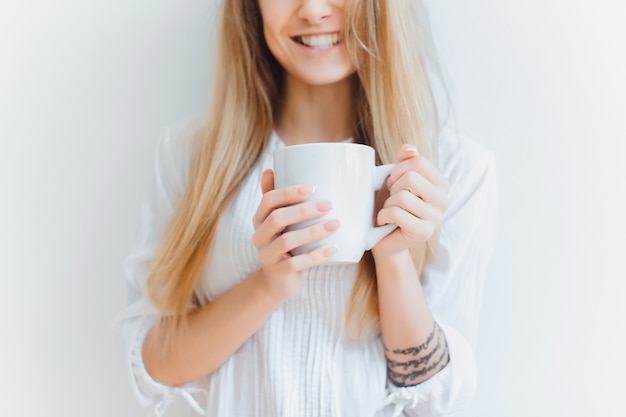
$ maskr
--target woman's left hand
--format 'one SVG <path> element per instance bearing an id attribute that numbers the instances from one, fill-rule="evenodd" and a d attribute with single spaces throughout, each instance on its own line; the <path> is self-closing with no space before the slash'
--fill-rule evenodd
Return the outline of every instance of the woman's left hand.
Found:
<path id="1" fill-rule="evenodd" d="M 392 170 L 387 181 L 387 190 L 383 187 L 378 198 L 385 198 L 384 203 L 377 216 L 377 223 L 381 225 L 391 223 L 397 224 L 399 228 L 380 241 L 372 250 L 375 259 L 381 256 L 391 256 L 428 240 L 440 225 L 448 205 L 448 199 L 447 195 L 449 187 L 448 181 L 430 161 L 420 155 L 415 147 L 408 145 L 403 145 L 399 153 L 397 164 Z"/>

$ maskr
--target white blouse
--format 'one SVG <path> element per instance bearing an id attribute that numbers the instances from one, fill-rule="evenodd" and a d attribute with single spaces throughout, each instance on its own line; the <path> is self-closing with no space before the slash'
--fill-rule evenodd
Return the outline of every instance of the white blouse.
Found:
<path id="1" fill-rule="evenodd" d="M 125 267 L 129 296 L 128 305 L 119 317 L 121 330 L 119 338 L 124 362 L 135 393 L 142 405 L 150 409 L 150 416 L 162 416 L 175 396 L 183 396 L 198 413 L 212 417 L 306 417 L 310 416 L 377 417 L 403 416 L 420 417 L 450 415 L 466 408 L 474 393 L 476 385 L 476 368 L 473 350 L 485 274 L 494 240 L 497 210 L 495 165 L 492 154 L 474 141 L 451 130 L 444 130 L 439 141 L 439 166 L 450 182 L 449 206 L 440 229 L 438 252 L 427 262 L 421 278 L 428 304 L 447 337 L 451 359 L 445 368 L 427 381 L 413 387 L 395 387 L 387 378 L 383 346 L 379 333 L 358 343 L 347 337 L 343 327 L 346 309 L 356 275 L 356 265 L 327 265 L 304 271 L 299 295 L 287 301 L 222 365 L 210 376 L 175 388 L 157 382 L 146 372 L 141 355 L 143 339 L 155 320 L 156 311 L 145 295 L 145 286 L 150 264 L 164 229 L 186 184 L 192 148 L 190 138 L 200 120 L 190 119 L 166 129 L 159 142 L 155 160 L 154 182 L 141 212 L 137 239 Z M 260 268 L 260 264 L 252 240 L 253 228 L 251 219 L 261 199 L 260 177 L 263 170 L 272 167 L 272 151 L 284 145 L 274 133 L 270 141 L 269 150 L 250 173 L 219 223 L 216 240 L 196 292 L 203 302 L 214 300 Z"/>

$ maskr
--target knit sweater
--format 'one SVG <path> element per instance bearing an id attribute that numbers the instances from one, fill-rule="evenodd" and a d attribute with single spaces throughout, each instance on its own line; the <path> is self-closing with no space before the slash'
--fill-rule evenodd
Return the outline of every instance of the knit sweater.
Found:
<path id="1" fill-rule="evenodd" d="M 438 144 L 439 168 L 450 183 L 449 205 L 440 228 L 438 249 L 428 260 L 420 277 L 428 304 L 448 341 L 450 360 L 445 368 L 423 383 L 409 387 L 396 387 L 387 378 L 385 357 L 380 332 L 368 332 L 359 343 L 347 335 L 344 326 L 347 307 L 357 272 L 357 265 L 324 265 L 303 271 L 301 292 L 277 309 L 261 327 L 211 375 L 178 387 L 164 385 L 154 380 L 145 369 L 141 354 L 144 337 L 155 322 L 156 310 L 147 299 L 145 288 L 150 264 L 167 223 L 187 183 L 193 146 L 190 139 L 199 121 L 191 118 L 166 129 L 157 146 L 153 181 L 140 215 L 137 239 L 125 265 L 129 297 L 128 305 L 120 315 L 122 355 L 133 390 L 142 405 L 154 416 L 162 416 L 176 395 L 183 396 L 198 413 L 213 417 L 336 417 L 442 416 L 454 414 L 466 408 L 476 389 L 476 367 L 473 349 L 486 270 L 494 239 L 497 210 L 495 166 L 492 154 L 474 141 L 449 129 L 442 132 Z M 252 219 L 261 199 L 260 178 L 264 169 L 272 168 L 272 151 L 285 145 L 275 133 L 270 137 L 267 151 L 252 169 L 220 220 L 215 241 L 195 293 L 203 303 L 213 301 L 260 268 L 257 252 L 252 242 Z"/>

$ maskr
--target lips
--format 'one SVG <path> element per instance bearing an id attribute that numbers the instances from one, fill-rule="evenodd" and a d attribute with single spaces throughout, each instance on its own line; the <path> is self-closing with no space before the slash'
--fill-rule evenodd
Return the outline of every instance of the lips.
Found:
<path id="1" fill-rule="evenodd" d="M 333 34 L 310 35 L 303 35 L 294 37 L 293 40 L 301 44 L 314 49 L 327 49 L 333 47 L 341 41 L 341 37 L 339 33 L 331 33 Z"/>

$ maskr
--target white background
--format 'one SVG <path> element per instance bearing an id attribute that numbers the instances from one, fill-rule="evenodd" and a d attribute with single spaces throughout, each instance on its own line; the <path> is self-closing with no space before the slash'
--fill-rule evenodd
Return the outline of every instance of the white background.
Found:
<path id="1" fill-rule="evenodd" d="M 142 416 L 118 361 L 111 324 L 125 300 L 121 265 L 133 239 L 140 201 L 147 183 L 155 141 L 162 127 L 206 105 L 213 0 L 39 0 L 0 0 L 0 333 L 0 416 L 126 417 Z M 626 255 L 626 45 L 625 7 L 621 1 L 543 0 L 432 0 L 428 3 L 436 43 L 454 104 L 457 125 L 496 153 L 500 186 L 500 234 L 486 288 L 479 344 L 480 388 L 469 416 L 621 416 L 626 366 L 624 355 Z M 192 415 L 181 406 L 175 416 Z"/>

